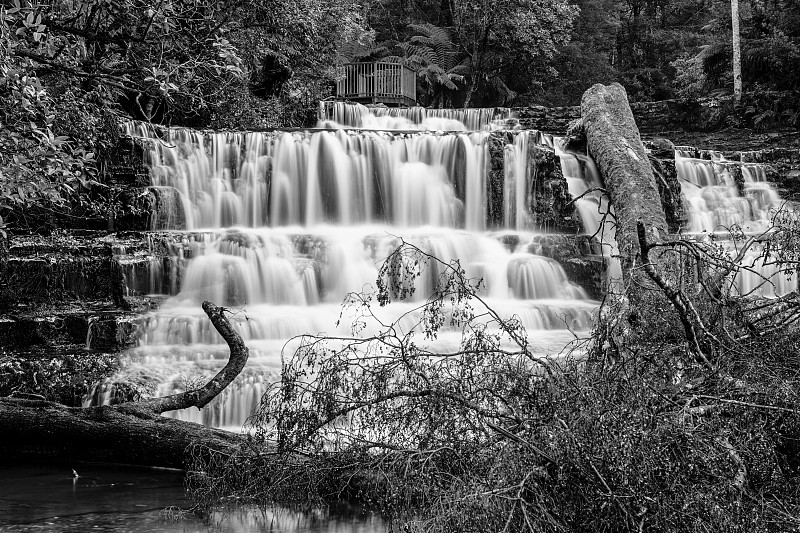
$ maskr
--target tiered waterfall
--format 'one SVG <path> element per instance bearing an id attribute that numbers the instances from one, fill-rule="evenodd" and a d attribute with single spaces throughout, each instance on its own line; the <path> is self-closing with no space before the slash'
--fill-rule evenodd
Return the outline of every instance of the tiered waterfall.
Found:
<path id="1" fill-rule="evenodd" d="M 503 317 L 518 316 L 526 328 L 532 350 L 542 355 L 559 352 L 575 333 L 589 330 L 597 303 L 567 277 L 560 263 L 538 254 L 545 239 L 528 212 L 533 176 L 527 156 L 527 143 L 543 141 L 531 132 L 514 132 L 506 149 L 504 200 L 508 213 L 502 226 L 494 228 L 487 215 L 488 133 L 449 122 L 449 132 L 411 131 L 403 121 L 402 132 L 336 128 L 324 131 L 269 133 L 213 133 L 129 123 L 127 133 L 143 146 L 153 186 L 175 202 L 167 204 L 171 216 L 157 216 L 158 230 L 183 229 L 152 237 L 168 241 L 169 257 L 125 271 L 130 293 L 160 292 L 171 295 L 157 311 L 146 317 L 138 346 L 127 353 L 126 378 L 159 384 L 153 394 L 166 394 L 191 386 L 202 374 L 208 375 L 223 364 L 228 351 L 199 306 L 206 299 L 234 310 L 232 321 L 252 350 L 251 361 L 238 381 L 204 410 L 174 413 L 179 417 L 221 427 L 240 427 L 259 401 L 267 383 L 276 379 L 282 355 L 293 348 L 293 337 L 305 334 L 350 334 L 350 317 L 340 304 L 349 292 L 373 290 L 381 261 L 404 240 L 447 262 L 457 259 L 470 277 L 483 278 L 483 298 Z M 400 327 L 414 322 L 414 309 L 432 293 L 434 275 L 421 275 L 413 300 L 374 309 L 385 323 L 411 312 Z M 454 350 L 461 341 L 460 331 L 446 328 L 431 347 L 437 351 Z"/>

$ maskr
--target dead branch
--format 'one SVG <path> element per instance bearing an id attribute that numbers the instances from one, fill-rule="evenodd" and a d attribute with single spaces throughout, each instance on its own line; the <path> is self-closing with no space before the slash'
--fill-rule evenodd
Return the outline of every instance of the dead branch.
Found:
<path id="1" fill-rule="evenodd" d="M 144 407 L 151 409 L 159 414 L 170 411 L 192 407 L 203 408 L 209 403 L 236 378 L 245 366 L 249 356 L 249 351 L 241 337 L 233 328 L 228 319 L 224 316 L 225 308 L 219 307 L 208 301 L 204 301 L 202 306 L 215 328 L 227 343 L 230 349 L 230 358 L 226 364 L 210 381 L 200 388 L 165 397 L 149 399 L 139 403 Z"/>
<path id="2" fill-rule="evenodd" d="M 653 245 L 647 244 L 646 229 L 641 219 L 637 224 L 638 240 L 641 252 L 642 268 L 652 281 L 656 283 L 671 303 L 678 314 L 692 351 L 697 359 L 713 372 L 717 372 L 702 350 L 694 322 L 690 317 L 690 314 L 694 316 L 702 332 L 708 334 L 707 330 L 699 320 L 699 316 L 696 310 L 687 297 L 663 278 L 652 263 L 649 256 L 649 252 Z"/>

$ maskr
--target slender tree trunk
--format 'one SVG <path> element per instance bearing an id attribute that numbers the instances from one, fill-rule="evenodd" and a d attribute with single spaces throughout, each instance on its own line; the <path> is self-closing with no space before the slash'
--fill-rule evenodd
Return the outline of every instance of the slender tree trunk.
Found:
<path id="1" fill-rule="evenodd" d="M 742 92 L 741 52 L 740 32 L 739 7 L 738 0 L 731 0 L 732 26 L 733 63 L 734 100 L 735 106 L 741 104 Z"/>
<path id="2" fill-rule="evenodd" d="M 464 108 L 468 108 L 470 105 L 472 96 L 476 88 L 478 83 L 477 78 L 473 78 L 468 88 L 463 106 Z"/>

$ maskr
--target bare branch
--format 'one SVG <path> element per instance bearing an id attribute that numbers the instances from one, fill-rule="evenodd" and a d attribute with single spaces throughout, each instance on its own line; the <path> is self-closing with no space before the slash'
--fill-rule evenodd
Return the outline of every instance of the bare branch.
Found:
<path id="1" fill-rule="evenodd" d="M 219 307 L 208 301 L 204 301 L 202 306 L 215 328 L 227 343 L 230 349 L 230 357 L 227 363 L 210 381 L 200 388 L 165 397 L 150 399 L 140 403 L 143 407 L 151 409 L 159 413 L 192 407 L 203 408 L 210 402 L 236 378 L 246 364 L 249 355 L 249 351 L 241 337 L 233 328 L 228 320 L 224 315 L 225 308 Z"/>
<path id="2" fill-rule="evenodd" d="M 646 230 L 643 223 L 640 219 L 637 223 L 638 240 L 641 251 L 642 267 L 645 272 L 659 287 L 672 304 L 678 314 L 684 329 L 687 339 L 696 358 L 712 371 L 717 371 L 704 354 L 699 341 L 694 322 L 690 319 L 690 312 L 699 321 L 699 326 L 703 332 L 708 334 L 692 304 L 684 294 L 667 282 L 655 268 L 650 259 L 649 252 L 652 246 L 647 243 Z"/>

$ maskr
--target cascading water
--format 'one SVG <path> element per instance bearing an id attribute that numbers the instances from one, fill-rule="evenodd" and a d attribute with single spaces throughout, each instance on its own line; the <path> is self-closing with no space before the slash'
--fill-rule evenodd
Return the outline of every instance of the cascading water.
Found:
<path id="1" fill-rule="evenodd" d="M 520 132 L 515 136 L 512 144 L 506 144 L 504 151 L 504 174 L 503 197 L 503 209 L 505 226 L 518 230 L 526 229 L 530 224 L 527 210 L 527 206 L 531 205 L 531 189 L 528 177 L 528 152 L 529 132 Z"/>
<path id="2" fill-rule="evenodd" d="M 177 191 L 183 207 L 186 229 L 301 225 L 312 226 L 328 223 L 343 225 L 384 222 L 403 227 L 426 225 L 447 226 L 479 230 L 485 227 L 485 133 L 475 133 L 450 135 L 414 134 L 396 135 L 386 132 L 352 132 L 336 131 L 284 133 L 205 133 L 181 128 L 165 129 L 132 122 L 126 126 L 128 135 L 148 141 L 149 147 L 146 158 L 155 185 Z"/>
<path id="3" fill-rule="evenodd" d="M 678 147 L 675 154 L 676 169 L 688 207 L 687 232 L 713 234 L 729 248 L 733 249 L 733 243 L 724 241 L 730 231 L 741 231 L 747 234 L 761 234 L 771 227 L 771 218 L 777 210 L 787 208 L 772 184 L 767 181 L 763 165 L 726 160 L 719 152 L 704 152 L 700 155 L 710 158 L 693 157 L 696 151 Z M 749 268 L 738 273 L 736 281 L 740 294 L 771 297 L 784 295 L 798 288 L 797 275 L 788 276 L 773 265 L 763 263 L 760 246 L 753 246 L 741 263 Z"/>
<path id="4" fill-rule="evenodd" d="M 562 148 L 563 138 L 552 138 L 545 143 L 553 146 L 560 159 L 562 172 L 567 182 L 569 193 L 573 197 L 585 234 L 591 236 L 595 253 L 604 257 L 607 265 L 606 274 L 606 287 L 622 280 L 622 271 L 618 256 L 618 251 L 615 233 L 616 229 L 613 215 L 614 211 L 607 195 L 603 193 L 603 185 L 600 173 L 594 161 L 588 155 L 566 151 Z"/>
<path id="5" fill-rule="evenodd" d="M 332 129 L 319 131 L 270 133 L 205 133 L 184 129 L 165 129 L 130 122 L 127 132 L 144 145 L 154 187 L 159 187 L 184 220 L 157 215 L 154 230 L 170 223 L 187 231 L 150 235 L 151 245 L 169 250 L 165 258 L 127 256 L 117 249 L 127 286 L 134 293 L 159 293 L 173 296 L 146 319 L 138 347 L 129 352 L 128 378 L 160 383 L 152 392 L 161 396 L 191 386 L 199 374 L 210 374 L 222 365 L 229 352 L 199 307 L 205 298 L 238 311 L 231 320 L 252 350 L 251 360 L 241 377 L 207 408 L 170 415 L 215 426 L 240 427 L 280 368 L 281 353 L 294 347 L 287 339 L 304 334 L 348 335 L 350 315 L 340 307 L 347 293 L 370 288 L 377 278 L 377 265 L 404 240 L 447 262 L 457 258 L 469 276 L 484 279 L 483 297 L 504 317 L 518 316 L 527 329 L 532 349 L 542 354 L 558 350 L 573 337 L 569 331 L 589 329 L 596 304 L 580 288 L 569 282 L 559 263 L 537 254 L 540 236 L 531 231 L 534 222 L 528 209 L 534 199 L 529 145 L 534 144 L 554 148 L 587 235 L 594 235 L 595 253 L 607 257 L 609 283 L 620 277 L 609 207 L 595 163 L 584 155 L 563 151 L 560 140 L 538 132 L 518 131 L 510 136 L 503 153 L 502 227 L 490 227 L 487 216 L 487 132 L 464 132 L 460 127 L 447 134 L 417 131 L 398 132 Z M 760 165 L 724 161 L 717 153 L 714 160 L 687 157 L 679 150 L 675 163 L 689 207 L 688 231 L 710 232 L 735 223 L 751 233 L 767 229 L 769 212 L 781 203 Z M 742 272 L 737 279 L 740 292 L 773 296 L 787 293 L 798 282 L 757 263 L 757 248 L 745 259 L 755 272 Z M 416 299 L 374 310 L 384 324 L 410 312 L 399 326 L 408 328 L 419 319 L 415 306 L 433 290 L 436 269 L 417 279 Z M 461 332 L 447 329 L 439 335 L 434 349 L 444 351 L 458 348 Z M 112 395 L 99 390 L 94 397 L 106 400 Z"/>
<path id="6" fill-rule="evenodd" d="M 510 109 L 502 108 L 484 108 L 438 109 L 419 107 L 402 108 L 398 107 L 367 107 L 363 105 L 345 102 L 323 101 L 320 105 L 319 117 L 321 121 L 331 121 L 338 126 L 368 129 L 391 130 L 429 130 L 452 131 L 478 131 L 492 129 L 506 129 L 507 121 L 511 119 Z"/>
<path id="7" fill-rule="evenodd" d="M 676 153 L 676 167 L 683 191 L 689 205 L 689 219 L 686 231 L 695 232 L 712 232 L 738 225 L 746 232 L 764 231 L 770 224 L 770 211 L 780 207 L 781 201 L 777 192 L 766 180 L 764 168 L 756 164 L 745 164 L 726 160 L 716 154 L 712 160 L 689 157 L 679 149 Z M 742 175 L 742 181 L 737 185 L 735 173 Z"/>
<path id="8" fill-rule="evenodd" d="M 504 179 L 513 185 L 514 218 L 504 227 L 487 231 L 487 133 L 402 133 L 338 130 L 288 133 L 204 133 L 183 129 L 156 128 L 130 122 L 127 132 L 146 147 L 146 159 L 155 186 L 173 188 L 180 196 L 186 231 L 175 233 L 168 247 L 170 259 L 148 268 L 146 260 L 136 263 L 141 269 L 156 268 L 157 275 L 146 276 L 132 268 L 125 272 L 136 291 L 171 294 L 158 311 L 146 317 L 138 347 L 128 351 L 127 378 L 160 383 L 152 393 L 162 395 L 191 386 L 199 374 L 211 374 L 223 364 L 229 353 L 199 306 L 206 299 L 237 311 L 231 320 L 251 349 L 251 359 L 241 377 L 208 407 L 170 415 L 216 426 L 240 427 L 280 368 L 282 350 L 292 349 L 291 337 L 304 334 L 347 335 L 352 317 L 340 304 L 348 293 L 374 287 L 378 265 L 404 240 L 446 262 L 457 259 L 470 277 L 483 278 L 483 298 L 503 317 L 518 316 L 528 331 L 532 351 L 542 354 L 559 351 L 577 332 L 589 329 L 597 303 L 570 281 L 557 261 L 538 255 L 540 237 L 528 228 L 527 134 L 517 133 L 506 154 L 516 153 Z M 432 292 L 437 270 L 433 267 L 419 277 L 413 299 L 373 309 L 386 324 L 406 314 L 399 327 L 409 327 L 419 319 L 418 305 Z M 455 350 L 461 341 L 460 330 L 444 328 L 431 348 L 438 351 Z"/>

